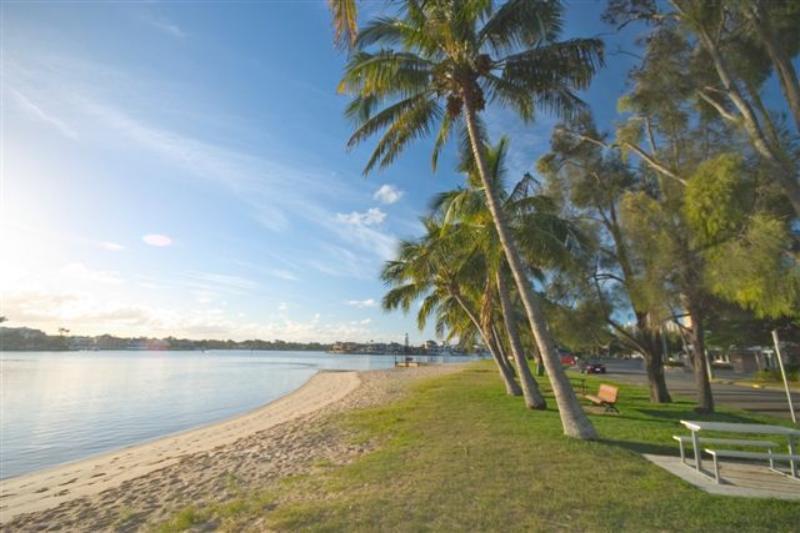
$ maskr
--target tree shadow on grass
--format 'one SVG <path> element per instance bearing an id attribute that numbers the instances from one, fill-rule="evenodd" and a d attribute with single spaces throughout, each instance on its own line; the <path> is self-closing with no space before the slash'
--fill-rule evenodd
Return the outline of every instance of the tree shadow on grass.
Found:
<path id="1" fill-rule="evenodd" d="M 609 445 L 625 449 L 640 454 L 669 455 L 678 455 L 678 449 L 677 445 L 660 444 L 656 443 L 636 441 L 631 441 L 611 439 L 600 439 L 599 442 Z"/>
<path id="2" fill-rule="evenodd" d="M 757 419 L 751 417 L 738 414 L 719 412 L 711 414 L 702 414 L 695 412 L 693 409 L 679 410 L 670 409 L 664 410 L 639 408 L 638 411 L 650 418 L 677 422 L 684 420 L 714 421 L 719 422 L 750 423 L 759 423 Z"/>

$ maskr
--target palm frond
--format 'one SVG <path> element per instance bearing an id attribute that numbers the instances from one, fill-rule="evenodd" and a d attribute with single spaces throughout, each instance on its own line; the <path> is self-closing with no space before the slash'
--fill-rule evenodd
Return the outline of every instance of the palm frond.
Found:
<path id="1" fill-rule="evenodd" d="M 429 89 L 432 63 L 411 52 L 399 52 L 388 49 L 373 53 L 358 51 L 351 56 L 346 67 L 345 74 L 337 87 L 338 92 L 363 96 L 376 96 L 383 97 L 391 95 L 397 95 L 402 96 Z"/>
<path id="2" fill-rule="evenodd" d="M 420 98 L 413 106 L 398 114 L 377 144 L 364 169 L 364 174 L 369 173 L 377 163 L 381 169 L 391 164 L 407 145 L 412 140 L 429 134 L 437 121 L 441 119 L 443 113 L 441 107 L 433 97 Z"/>
<path id="3" fill-rule="evenodd" d="M 347 147 L 353 147 L 365 139 L 382 129 L 394 125 L 398 120 L 402 120 L 405 114 L 411 112 L 424 101 L 430 99 L 430 93 L 421 92 L 399 101 L 383 109 L 378 113 L 373 116 L 369 115 L 370 110 L 362 109 L 354 109 L 352 114 L 359 118 L 366 116 L 366 120 L 362 123 L 351 136 L 347 143 Z M 366 101 L 364 105 L 370 105 Z"/>
<path id="4" fill-rule="evenodd" d="M 450 137 L 453 124 L 455 122 L 453 118 L 449 113 L 445 113 L 442 119 L 441 124 L 434 143 L 431 162 L 434 173 L 437 167 L 437 166 L 440 153 Z"/>
<path id="5" fill-rule="evenodd" d="M 557 90 L 561 88 L 576 89 L 585 89 L 598 69 L 604 64 L 602 40 L 593 38 L 587 39 L 571 39 L 563 42 L 551 43 L 508 56 L 505 59 L 502 71 L 502 78 L 510 83 L 527 88 L 534 93 Z"/>
<path id="6" fill-rule="evenodd" d="M 356 0 L 328 0 L 328 5 L 333 15 L 334 33 L 334 42 L 341 48 L 351 48 L 355 42 L 358 31 L 357 22 L 357 13 Z"/>
<path id="7" fill-rule="evenodd" d="M 409 283 L 393 288 L 387 292 L 382 299 L 382 308 L 387 311 L 393 310 L 401 308 L 405 314 L 410 310 L 412 303 L 428 289 L 424 285 L 416 283 Z"/>
<path id="8" fill-rule="evenodd" d="M 540 43 L 553 41 L 562 31 L 562 22 L 563 9 L 560 2 L 547 0 L 510 0 L 497 9 L 486 22 L 480 32 L 478 38 L 480 43 L 488 45 L 494 53 L 503 53 L 524 46 L 532 46 Z"/>

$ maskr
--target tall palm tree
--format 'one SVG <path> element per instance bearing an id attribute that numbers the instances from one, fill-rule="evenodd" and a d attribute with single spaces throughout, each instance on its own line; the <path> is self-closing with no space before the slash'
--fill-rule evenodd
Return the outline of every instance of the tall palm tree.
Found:
<path id="1" fill-rule="evenodd" d="M 476 305 L 477 298 L 473 295 L 467 279 L 481 270 L 477 264 L 480 259 L 474 256 L 460 262 L 450 260 L 458 246 L 452 239 L 441 239 L 441 226 L 432 219 L 423 219 L 427 233 L 417 241 L 405 241 L 400 244 L 397 258 L 386 262 L 380 277 L 392 288 L 385 294 L 382 303 L 384 309 L 390 310 L 400 308 L 405 312 L 409 311 L 413 302 L 422 297 L 422 303 L 417 314 L 418 327 L 423 330 L 431 314 L 437 313 L 437 329 L 441 332 L 445 323 L 448 327 L 463 330 L 471 325 L 479 335 L 495 361 L 508 394 L 517 396 L 523 394 L 505 358 L 500 352 L 498 339 Z"/>
<path id="2" fill-rule="evenodd" d="M 491 0 L 405 0 L 398 16 L 376 18 L 359 31 L 339 91 L 354 95 L 346 113 L 358 124 L 348 144 L 354 146 L 380 131 L 382 135 L 365 167 L 365 174 L 376 166 L 385 167 L 413 140 L 428 134 L 438 126 L 432 159 L 434 166 L 453 129 L 459 129 L 471 149 L 498 235 L 552 385 L 565 434 L 582 439 L 596 438 L 596 431 L 583 411 L 562 367 L 558 353 L 544 317 L 542 306 L 535 296 L 501 206 L 497 188 L 489 178 L 484 151 L 485 136 L 479 117 L 487 103 L 498 101 L 514 108 L 524 120 L 532 120 L 538 106 L 562 116 L 571 115 L 582 104 L 573 91 L 587 87 L 597 67 L 602 61 L 602 42 L 597 39 L 557 40 L 562 28 L 563 10 L 559 1 L 531 0 L 510 0 L 496 8 Z"/>
<path id="3" fill-rule="evenodd" d="M 486 287 L 496 293 L 500 302 L 502 319 L 511 353 L 516 363 L 526 405 L 531 409 L 546 409 L 546 403 L 530 370 L 517 326 L 517 318 L 510 296 L 506 273 L 507 265 L 503 252 L 500 248 L 494 223 L 486 204 L 485 198 L 471 153 L 467 151 L 460 169 L 466 174 L 468 187 L 442 193 L 433 199 L 432 209 L 443 220 L 444 228 L 450 235 L 461 234 L 460 241 L 464 243 L 461 253 L 472 253 L 482 255 L 485 259 L 487 274 Z M 503 197 L 503 205 L 505 212 L 520 215 L 531 207 L 527 184 L 531 179 L 526 177 L 518 183 L 511 195 L 506 195 L 503 184 L 505 169 L 504 163 L 508 148 L 508 139 L 503 137 L 496 146 L 487 148 L 485 152 L 490 178 L 498 187 Z M 536 232 L 538 228 L 534 225 L 526 227 L 528 232 Z M 491 298 L 484 298 L 487 303 Z"/>

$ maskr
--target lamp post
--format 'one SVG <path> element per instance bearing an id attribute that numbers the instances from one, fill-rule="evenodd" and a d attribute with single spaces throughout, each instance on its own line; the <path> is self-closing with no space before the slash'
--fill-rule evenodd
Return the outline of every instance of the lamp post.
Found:
<path id="1" fill-rule="evenodd" d="M 774 329 L 772 332 L 772 336 L 776 352 L 777 360 L 782 377 L 792 420 L 797 425 L 797 420 L 792 401 L 791 394 L 786 375 L 781 354 L 778 334 L 778 330 Z"/>

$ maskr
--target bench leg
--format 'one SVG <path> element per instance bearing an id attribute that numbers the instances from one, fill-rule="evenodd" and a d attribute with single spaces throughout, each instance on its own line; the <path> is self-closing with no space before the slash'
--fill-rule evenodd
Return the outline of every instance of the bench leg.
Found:
<path id="1" fill-rule="evenodd" d="M 605 403 L 603 404 L 605 408 L 604 412 L 612 412 L 619 413 L 618 409 L 613 404 Z"/>
<path id="2" fill-rule="evenodd" d="M 719 471 L 719 466 L 717 457 L 716 453 L 712 455 L 713 459 L 714 471 L 715 476 L 715 480 L 717 484 L 720 484 L 721 482 Z M 698 453 L 696 449 L 694 453 Z"/>
<path id="3" fill-rule="evenodd" d="M 700 450 L 701 452 L 698 435 L 696 431 L 692 431 L 692 443 L 694 455 L 695 463 L 695 467 L 698 472 L 702 472 L 702 460 Z"/>
<path id="4" fill-rule="evenodd" d="M 679 447 L 681 462 L 686 465 L 685 457 L 685 453 L 683 441 L 679 440 Z"/>

